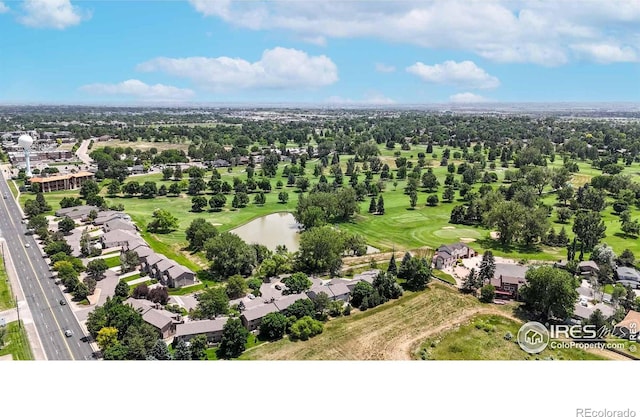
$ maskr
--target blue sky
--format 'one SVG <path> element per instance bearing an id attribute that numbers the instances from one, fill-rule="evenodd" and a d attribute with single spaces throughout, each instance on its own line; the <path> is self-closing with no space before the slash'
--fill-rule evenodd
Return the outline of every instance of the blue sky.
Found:
<path id="1" fill-rule="evenodd" d="M 515 0 L 386 1 L 382 0 L 267 1 L 225 0 L 143 1 L 1 0 L 0 11 L 0 103 L 188 103 L 221 102 L 256 103 L 407 104 L 461 102 L 640 102 L 640 0 L 579 1 Z"/>

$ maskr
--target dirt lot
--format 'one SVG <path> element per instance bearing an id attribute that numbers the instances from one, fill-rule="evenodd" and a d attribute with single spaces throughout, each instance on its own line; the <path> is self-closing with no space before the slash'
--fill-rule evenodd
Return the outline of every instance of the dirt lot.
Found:
<path id="1" fill-rule="evenodd" d="M 467 319 L 478 312 L 498 312 L 504 314 L 506 310 L 495 305 L 482 305 L 474 297 L 461 294 L 457 291 L 438 283 L 432 283 L 426 291 L 406 295 L 399 299 L 365 312 L 356 312 L 351 316 L 332 320 L 326 324 L 323 334 L 304 342 L 292 342 L 286 339 L 273 343 L 264 344 L 243 354 L 246 359 L 271 360 L 411 360 L 411 353 L 427 337 L 459 322 Z"/>

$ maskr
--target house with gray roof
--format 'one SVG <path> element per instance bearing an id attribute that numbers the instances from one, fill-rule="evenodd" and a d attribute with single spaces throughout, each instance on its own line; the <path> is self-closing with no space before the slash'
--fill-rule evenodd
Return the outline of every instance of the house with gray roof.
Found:
<path id="1" fill-rule="evenodd" d="M 283 297 L 273 302 L 278 309 L 278 310 L 282 312 L 294 303 L 299 300 L 304 299 L 308 299 L 308 296 L 305 294 L 292 294 Z"/>
<path id="2" fill-rule="evenodd" d="M 132 231 L 124 230 L 113 230 L 100 236 L 100 241 L 104 249 L 116 247 L 122 247 L 126 249 L 131 247 L 135 247 L 143 243 L 145 243 L 143 239 Z"/>
<path id="3" fill-rule="evenodd" d="M 161 338 L 166 339 L 175 333 L 177 324 L 182 322 L 178 315 L 165 310 L 153 309 L 146 311 L 142 316 L 143 320 L 154 327 L 160 334 Z"/>
<path id="4" fill-rule="evenodd" d="M 185 286 L 192 285 L 196 283 L 196 276 L 194 272 L 187 268 L 182 265 L 175 263 L 173 266 L 165 270 L 160 273 L 160 278 L 161 282 L 166 283 L 165 285 L 171 288 L 180 288 Z"/>
<path id="5" fill-rule="evenodd" d="M 103 230 L 107 233 L 114 230 L 126 230 L 134 232 L 137 232 L 137 228 L 134 224 L 128 221 L 122 219 L 116 218 L 108 221 L 103 225 Z"/>
<path id="6" fill-rule="evenodd" d="M 162 275 L 165 271 L 174 266 L 178 264 L 174 261 L 165 257 L 163 259 L 151 266 L 151 270 L 150 274 L 158 280 L 162 280 Z"/>
<path id="7" fill-rule="evenodd" d="M 447 267 L 451 267 L 458 259 L 469 258 L 477 255 L 477 252 L 464 243 L 457 242 L 449 245 L 442 245 L 437 249 L 433 258 L 433 263 L 436 269 L 441 269 Z"/>
<path id="8" fill-rule="evenodd" d="M 102 226 L 107 222 L 111 220 L 117 219 L 121 219 L 127 221 L 132 221 L 129 215 L 123 212 L 110 210 L 109 210 L 99 212 L 97 217 L 93 220 L 93 224 L 98 226 Z"/>
<path id="9" fill-rule="evenodd" d="M 596 262 L 591 260 L 587 261 L 583 261 L 579 262 L 577 267 L 578 271 L 581 275 L 597 275 L 600 269 Z"/>
<path id="10" fill-rule="evenodd" d="M 167 259 L 164 255 L 156 253 L 154 253 L 146 257 L 142 264 L 142 269 L 146 272 L 151 275 L 153 275 L 153 268 L 157 263 Z"/>
<path id="11" fill-rule="evenodd" d="M 99 211 L 98 207 L 90 205 L 82 205 L 73 207 L 63 208 L 55 212 L 55 217 L 68 217 L 74 220 L 82 220 L 88 217 L 91 211 Z"/>
<path id="12" fill-rule="evenodd" d="M 221 341 L 223 328 L 228 320 L 228 317 L 221 317 L 213 320 L 200 320 L 190 321 L 176 325 L 176 331 L 174 337 L 174 342 L 181 340 L 188 342 L 194 337 L 200 335 L 205 335 L 208 343 L 213 344 L 219 343 Z"/>
<path id="13" fill-rule="evenodd" d="M 615 274 L 616 276 L 616 281 L 624 285 L 629 285 L 633 288 L 640 288 L 640 273 L 634 268 L 621 266 L 616 268 Z"/>
<path id="14" fill-rule="evenodd" d="M 371 284 L 373 284 L 374 279 L 376 278 L 381 271 L 377 269 L 372 269 L 353 276 L 353 281 L 365 281 Z"/>
<path id="15" fill-rule="evenodd" d="M 518 298 L 519 289 L 527 283 L 525 277 L 529 267 L 517 264 L 496 263 L 495 268 L 494 275 L 490 282 L 495 288 L 495 293 L 498 298 Z"/>
<path id="16" fill-rule="evenodd" d="M 156 253 L 146 244 L 141 244 L 129 249 L 135 251 L 141 263 L 150 255 L 154 253 Z"/>
<path id="17" fill-rule="evenodd" d="M 263 317 L 272 312 L 278 312 L 278 309 L 274 303 L 265 303 L 260 306 L 253 308 L 244 310 L 240 317 L 243 324 L 249 331 L 253 331 L 259 328 Z"/>

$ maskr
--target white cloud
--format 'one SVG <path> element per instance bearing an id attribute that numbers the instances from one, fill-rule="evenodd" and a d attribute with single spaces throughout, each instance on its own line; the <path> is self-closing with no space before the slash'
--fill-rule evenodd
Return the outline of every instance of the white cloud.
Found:
<path id="1" fill-rule="evenodd" d="M 10 10 L 8 6 L 7 6 L 2 2 L 0 0 L 0 14 L 6 13 Z"/>
<path id="2" fill-rule="evenodd" d="M 389 65 L 382 63 L 375 63 L 375 68 L 377 72 L 386 73 L 391 73 L 396 71 L 396 70 L 395 66 Z"/>
<path id="3" fill-rule="evenodd" d="M 610 37 L 613 45 L 629 45 L 637 54 L 640 44 L 632 42 L 640 25 L 640 2 L 625 0 L 591 1 L 577 0 L 428 0 L 400 2 L 392 1 L 360 1 L 326 0 L 319 2 L 280 0 L 257 2 L 242 0 L 189 0 L 195 9 L 204 15 L 218 18 L 237 26 L 257 30 L 283 30 L 291 32 L 299 39 L 327 38 L 376 38 L 388 41 L 412 44 L 430 48 L 446 48 L 473 52 L 483 57 L 501 62 L 530 62 L 548 66 L 561 65 L 575 58 L 598 60 L 598 55 L 574 55 L 571 45 L 597 43 Z"/>
<path id="4" fill-rule="evenodd" d="M 455 103 L 480 103 L 490 101 L 485 97 L 468 92 L 460 93 L 449 96 L 449 101 Z"/>
<path id="5" fill-rule="evenodd" d="M 81 21 L 90 18 L 89 14 L 72 5 L 70 0 L 24 0 L 23 7 L 25 14 L 18 18 L 23 25 L 41 28 L 47 28 L 62 29 L 79 24 Z"/>
<path id="6" fill-rule="evenodd" d="M 120 83 L 114 84 L 100 84 L 102 83 L 91 84 L 80 87 L 81 90 L 87 93 L 97 95 L 105 95 L 128 96 L 144 100 L 155 100 L 159 101 L 170 100 L 179 101 L 188 99 L 194 96 L 194 92 L 189 89 L 184 89 L 172 86 L 161 84 L 149 85 L 139 80 L 131 79 Z"/>
<path id="7" fill-rule="evenodd" d="M 456 61 L 446 61 L 441 64 L 429 65 L 419 62 L 406 68 L 407 72 L 417 75 L 424 81 L 433 83 L 454 85 L 461 87 L 470 88 L 489 89 L 498 87 L 500 83 L 496 77 L 490 75 L 483 69 L 478 67 L 474 62 L 470 61 L 454 62 Z"/>
<path id="8" fill-rule="evenodd" d="M 224 91 L 242 89 L 258 89 L 263 88 L 284 89 L 309 88 L 325 86 L 335 83 L 338 79 L 337 67 L 332 60 L 324 55 L 316 56 L 310 56 L 305 52 L 299 50 L 278 47 L 264 51 L 260 59 L 255 62 L 250 62 L 240 58 L 220 57 L 215 58 L 201 57 L 175 58 L 159 57 L 138 65 L 138 71 L 162 71 L 175 76 L 187 78 L 204 88 L 214 91 Z"/>
<path id="9" fill-rule="evenodd" d="M 600 63 L 631 62 L 637 62 L 639 59 L 639 55 L 637 51 L 630 47 L 623 47 L 618 45 L 607 43 L 593 43 L 591 44 L 583 44 L 573 45 L 572 48 L 579 54 L 581 54 L 592 60 Z"/>

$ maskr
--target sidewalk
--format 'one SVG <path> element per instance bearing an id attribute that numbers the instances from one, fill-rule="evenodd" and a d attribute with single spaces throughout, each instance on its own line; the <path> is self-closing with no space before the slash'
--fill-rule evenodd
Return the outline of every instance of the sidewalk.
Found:
<path id="1" fill-rule="evenodd" d="M 4 257 L 5 266 L 13 296 L 17 298 L 18 302 L 18 309 L 13 309 L 6 311 L 0 312 L 0 316 L 4 317 L 7 322 L 17 321 L 19 315 L 23 323 L 35 360 L 47 360 L 41 340 L 33 321 L 33 317 L 26 300 L 24 292 L 18 279 L 16 271 L 8 249 L 5 248 L 4 252 L 5 258 Z M 4 246 L 5 240 L 0 237 L 0 245 Z"/>

